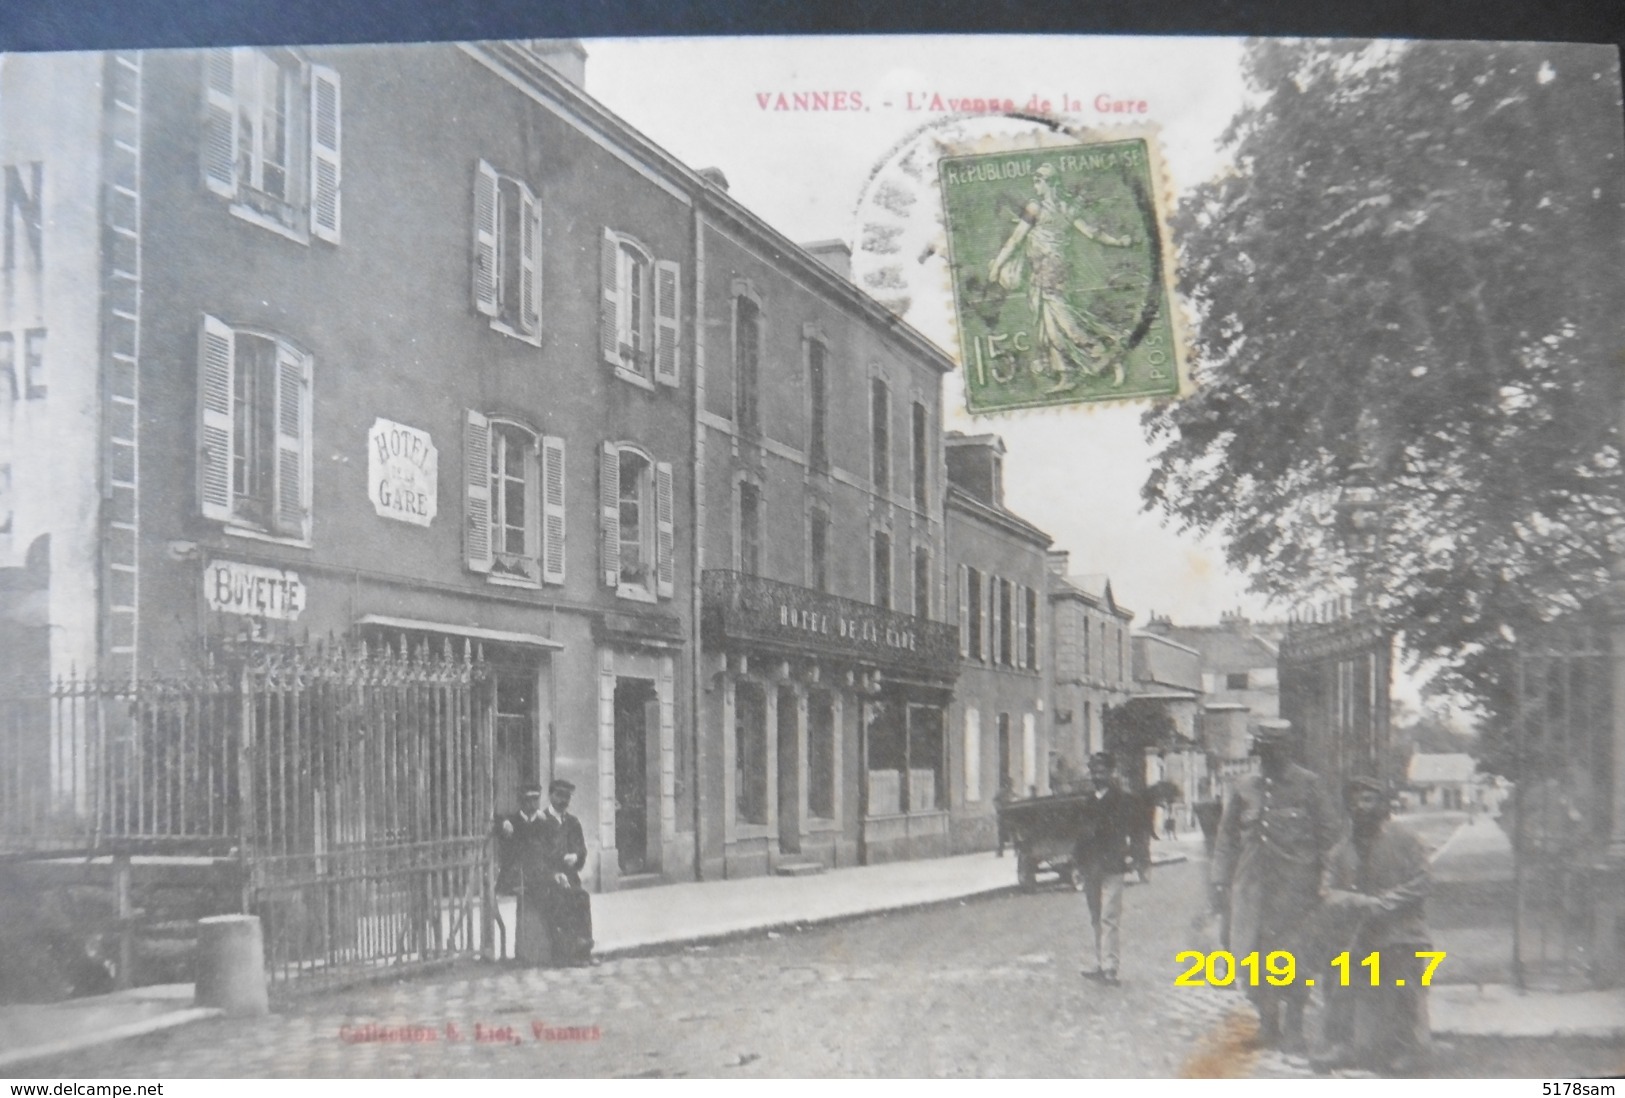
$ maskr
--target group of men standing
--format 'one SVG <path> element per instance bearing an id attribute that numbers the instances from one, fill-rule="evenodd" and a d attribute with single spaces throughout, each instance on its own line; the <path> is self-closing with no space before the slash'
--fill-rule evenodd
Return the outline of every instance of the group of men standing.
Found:
<path id="1" fill-rule="evenodd" d="M 1391 796 L 1378 779 L 1355 776 L 1343 791 L 1349 827 L 1331 810 L 1316 774 L 1295 762 L 1296 737 L 1289 721 L 1263 721 L 1253 741 L 1260 769 L 1235 781 L 1223 808 L 1209 876 L 1211 908 L 1219 917 L 1223 947 L 1238 961 L 1256 952 L 1255 980 L 1231 965 L 1259 1013 L 1259 1044 L 1307 1054 L 1318 1068 L 1359 1067 L 1404 1074 L 1414 1071 L 1427 1054 L 1429 1033 L 1421 953 L 1431 945 L 1423 911 L 1431 878 L 1425 849 L 1412 831 L 1389 823 Z M 1124 875 L 1136 861 L 1135 840 L 1143 822 L 1138 799 L 1115 784 L 1111 756 L 1096 753 L 1089 761 L 1090 787 L 1083 797 L 1074 866 L 1091 915 L 1095 964 L 1084 976 L 1117 985 Z M 1281 951 L 1292 956 L 1294 976 L 1279 987 L 1267 979 L 1266 958 Z M 1312 981 L 1321 994 L 1319 1020 L 1312 1042 L 1304 1031 Z M 1344 952 L 1345 984 L 1332 961 Z M 1375 952 L 1376 965 L 1361 965 Z"/>

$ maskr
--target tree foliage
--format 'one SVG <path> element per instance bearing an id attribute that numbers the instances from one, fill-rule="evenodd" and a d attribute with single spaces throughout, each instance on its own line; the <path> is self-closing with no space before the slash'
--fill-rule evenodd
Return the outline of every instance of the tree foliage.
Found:
<path id="1" fill-rule="evenodd" d="M 1222 138 L 1235 169 L 1193 191 L 1173 219 L 1185 293 L 1197 318 L 1195 394 L 1147 413 L 1143 425 L 1158 454 L 1141 496 L 1184 527 L 1222 534 L 1231 564 L 1253 576 L 1254 588 L 1289 603 L 1351 592 L 1356 573 L 1403 634 L 1410 655 L 1440 668 L 1434 685 L 1475 696 L 1491 714 L 1504 705 L 1506 654 L 1520 630 L 1583 606 L 1605 586 L 1610 556 L 1621 548 L 1621 474 L 1615 434 L 1622 393 L 1621 134 L 1618 76 L 1611 49 L 1527 44 L 1256 41 L 1248 44 L 1249 101 Z M 1338 493 L 1364 468 L 1385 504 L 1375 553 L 1338 536 Z"/>

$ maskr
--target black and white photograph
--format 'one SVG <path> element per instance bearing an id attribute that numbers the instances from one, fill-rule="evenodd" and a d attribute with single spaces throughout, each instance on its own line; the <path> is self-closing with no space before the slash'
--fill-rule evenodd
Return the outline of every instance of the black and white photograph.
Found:
<path id="1" fill-rule="evenodd" d="M 543 1078 L 1587 1079 L 1625 1074 L 1625 139 L 1619 50 L 1604 44 L 1440 39 L 878 35 L 863 37 L 534 38 L 405 44 L 271 44 L 0 53 L 0 1076 L 24 1080 Z"/>

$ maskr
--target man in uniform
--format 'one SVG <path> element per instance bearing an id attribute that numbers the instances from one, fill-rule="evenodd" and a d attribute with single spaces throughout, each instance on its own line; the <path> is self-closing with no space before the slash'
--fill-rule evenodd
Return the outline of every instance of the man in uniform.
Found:
<path id="1" fill-rule="evenodd" d="M 1137 800 L 1114 782 L 1112 757 L 1103 752 L 1091 755 L 1088 766 L 1092 789 L 1083 795 L 1074 860 L 1088 907 L 1094 939 L 1096 967 L 1083 973 L 1111 985 L 1118 985 L 1119 937 L 1125 871 L 1131 863 L 1139 813 Z"/>
<path id="2" fill-rule="evenodd" d="M 586 849 L 581 822 L 568 810 L 574 787 L 573 782 L 560 778 L 552 781 L 549 788 L 549 805 L 542 815 L 542 840 L 546 870 L 549 875 L 546 904 L 552 959 L 555 964 L 588 964 L 593 943 L 589 894 L 581 887 L 580 872 L 585 863 Z"/>
<path id="3" fill-rule="evenodd" d="M 1293 761 L 1297 741 L 1289 721 L 1261 721 L 1253 742 L 1261 770 L 1237 780 L 1223 808 L 1214 855 L 1211 898 L 1214 909 L 1225 917 L 1227 948 L 1238 960 L 1257 950 L 1261 965 L 1272 951 L 1290 952 L 1301 970 L 1308 961 L 1325 857 L 1335 838 L 1335 825 L 1316 775 Z M 1281 989 L 1265 983 L 1246 989 L 1260 1015 L 1259 1043 L 1296 1052 L 1304 1051 L 1303 1015 L 1308 989 L 1299 982 Z"/>
<path id="4" fill-rule="evenodd" d="M 526 964 L 541 964 L 549 961 L 550 947 L 545 915 L 546 897 L 552 875 L 546 860 L 541 785 L 528 782 L 520 791 L 521 810 L 501 818 L 498 825 L 499 891 L 517 893 L 514 958 Z"/>
<path id="5" fill-rule="evenodd" d="M 1415 1074 L 1427 1056 L 1430 1038 L 1425 986 L 1421 983 L 1429 959 L 1417 955 L 1431 946 L 1423 907 L 1431 882 L 1427 852 L 1413 832 L 1390 821 L 1390 793 L 1380 780 L 1364 776 L 1349 779 L 1344 798 L 1352 820 L 1352 832 L 1330 852 L 1322 881 L 1330 956 L 1347 949 L 1354 973 L 1348 987 L 1327 986 L 1326 1045 L 1313 1058 L 1318 1069 L 1351 1066 L 1401 1075 Z M 1377 985 L 1370 985 L 1370 971 L 1358 967 L 1373 953 L 1378 954 Z"/>

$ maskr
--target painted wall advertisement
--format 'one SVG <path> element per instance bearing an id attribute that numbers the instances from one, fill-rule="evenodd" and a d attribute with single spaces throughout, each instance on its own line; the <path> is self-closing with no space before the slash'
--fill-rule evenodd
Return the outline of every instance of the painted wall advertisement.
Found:
<path id="1" fill-rule="evenodd" d="M 376 513 L 382 517 L 426 527 L 430 526 L 437 511 L 438 452 L 427 432 L 379 417 L 368 431 L 368 492 Z"/>

